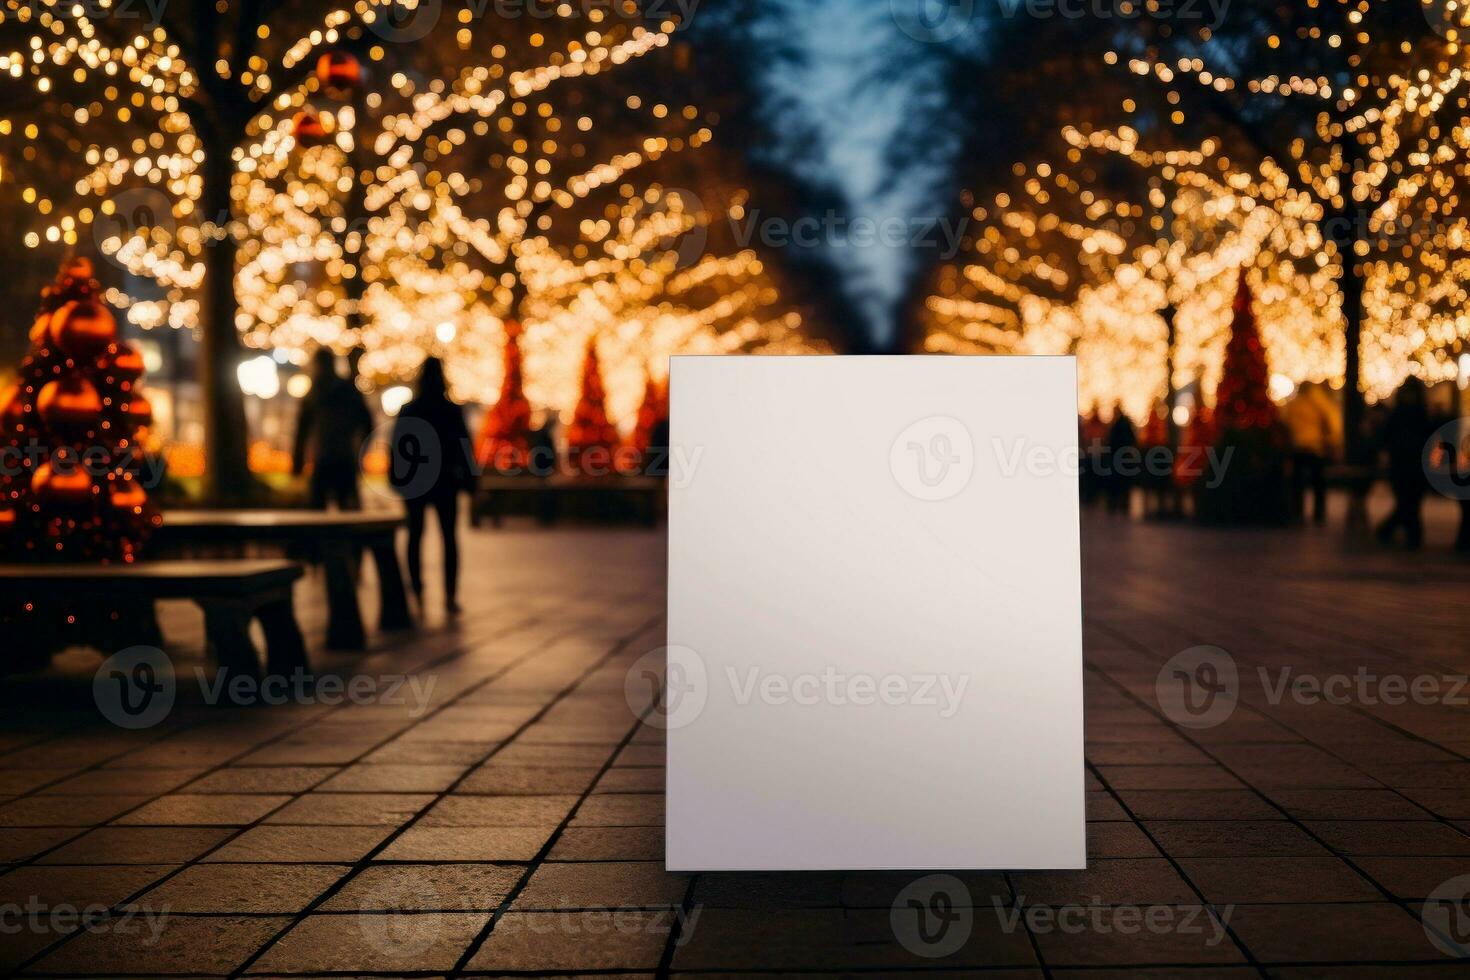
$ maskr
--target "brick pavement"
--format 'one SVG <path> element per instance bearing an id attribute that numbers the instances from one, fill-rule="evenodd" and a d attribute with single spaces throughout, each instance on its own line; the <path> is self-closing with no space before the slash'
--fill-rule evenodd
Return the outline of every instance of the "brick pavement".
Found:
<path id="1" fill-rule="evenodd" d="M 1229 533 L 1096 519 L 1085 525 L 1089 870 L 1063 873 L 688 875 L 662 871 L 661 732 L 638 723 L 623 698 L 626 667 L 661 640 L 663 536 L 638 530 L 513 530 L 470 534 L 463 620 L 451 628 L 435 617 L 413 637 L 387 640 L 361 657 L 318 657 L 319 666 L 348 675 L 415 678 L 397 691 L 406 702 L 230 708 L 202 704 L 188 655 L 176 657 L 180 699 L 163 723 L 132 733 L 105 724 L 90 701 L 95 655 L 67 654 L 54 676 L 7 680 L 0 731 L 0 967 L 34 975 L 307 975 L 662 974 L 700 971 L 1039 976 L 1470 976 L 1470 964 L 1431 943 L 1419 913 L 1436 886 L 1470 871 L 1470 718 L 1448 689 L 1470 666 L 1470 562 L 1346 547 L 1336 530 Z M 1161 711 L 1155 685 L 1165 660 L 1200 643 L 1224 648 L 1239 673 L 1238 704 L 1218 725 Z M 1389 678 L 1442 680 L 1433 697 L 1388 704 Z M 1353 683 L 1343 704 L 1300 693 L 1341 674 Z M 187 650 L 199 630 L 181 609 L 165 625 Z M 303 601 L 308 634 L 321 636 L 320 601 Z M 913 895 L 937 917 L 905 925 Z M 82 929 L 69 910 L 111 909 Z M 319 581 L 306 582 L 302 599 L 319 598 Z"/>

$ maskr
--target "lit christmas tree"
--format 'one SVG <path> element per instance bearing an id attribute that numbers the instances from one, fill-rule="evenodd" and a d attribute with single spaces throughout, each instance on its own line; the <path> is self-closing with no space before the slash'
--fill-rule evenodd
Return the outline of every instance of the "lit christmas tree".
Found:
<path id="1" fill-rule="evenodd" d="M 132 562 L 152 527 L 161 522 L 138 476 L 142 461 L 136 432 L 151 421 L 151 408 L 138 389 L 144 365 L 138 352 L 118 338 L 117 325 L 109 308 L 98 299 L 100 290 L 89 261 L 75 258 L 65 265 L 54 283 L 43 290 L 41 310 L 30 333 L 31 345 L 14 390 L 3 397 L 3 444 L 7 458 L 19 462 L 0 471 L 0 527 L 9 528 L 3 544 L 6 560 Z"/>
<path id="2" fill-rule="evenodd" d="M 1246 272 L 1241 270 L 1234 302 L 1230 337 L 1226 345 L 1221 381 L 1217 389 L 1215 415 L 1221 430 L 1266 429 L 1277 422 L 1277 410 L 1269 395 L 1269 373 L 1265 350 L 1258 332 Z"/>
<path id="3" fill-rule="evenodd" d="M 1265 348 L 1256 329 L 1251 293 L 1245 271 L 1241 269 L 1233 309 L 1233 320 L 1214 412 L 1215 453 L 1223 468 L 1215 482 L 1204 481 L 1197 485 L 1196 505 L 1198 517 L 1211 523 L 1279 523 L 1288 520 L 1290 512 L 1286 472 L 1287 438 L 1268 395 L 1268 370 Z"/>
<path id="4" fill-rule="evenodd" d="M 476 447 L 476 458 L 482 466 L 502 472 L 523 470 L 527 464 L 530 447 L 531 423 L 531 406 L 523 391 L 522 358 L 519 340 L 521 331 L 518 323 L 507 323 L 503 360 L 504 368 L 500 397 L 487 413 Z"/>
<path id="5" fill-rule="evenodd" d="M 583 365 L 581 391 L 567 435 L 568 463 L 575 470 L 609 472 L 620 441 L 617 430 L 608 417 L 605 394 L 595 340 L 588 344 Z"/>

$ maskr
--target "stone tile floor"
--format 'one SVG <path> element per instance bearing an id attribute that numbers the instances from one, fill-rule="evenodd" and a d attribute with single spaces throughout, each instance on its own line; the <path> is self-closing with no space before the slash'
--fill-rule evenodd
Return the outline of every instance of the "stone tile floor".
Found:
<path id="1" fill-rule="evenodd" d="M 167 609 L 165 628 L 176 648 L 177 701 L 161 723 L 132 732 L 106 724 L 93 703 L 94 654 L 67 653 L 49 675 L 0 681 L 0 969 L 31 975 L 193 976 L 807 973 L 1039 976 L 1348 977 L 1469 975 L 1470 908 L 1470 811 L 1470 636 L 1470 561 L 1348 545 L 1339 529 L 1231 533 L 1097 518 L 1084 524 L 1089 860 L 1086 872 L 913 874 L 672 874 L 662 871 L 662 735 L 636 719 L 624 699 L 624 672 L 641 653 L 661 645 L 663 535 L 639 530 L 479 531 L 467 537 L 466 614 L 453 626 L 434 615 L 414 636 L 386 638 L 364 656 L 316 657 L 323 674 L 371 679 L 345 704 L 338 688 L 316 688 L 286 704 L 238 708 L 206 704 L 196 676 L 201 629 L 189 609 Z M 1161 666 L 1201 643 L 1228 650 L 1240 684 L 1212 725 L 1157 695 Z M 308 636 L 321 637 L 320 581 L 300 586 Z"/>

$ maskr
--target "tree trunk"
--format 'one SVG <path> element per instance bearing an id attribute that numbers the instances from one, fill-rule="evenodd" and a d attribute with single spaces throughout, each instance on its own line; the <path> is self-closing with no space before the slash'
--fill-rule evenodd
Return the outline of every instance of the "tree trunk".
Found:
<path id="1" fill-rule="evenodd" d="M 207 506 L 224 507 L 241 504 L 248 496 L 250 477 L 247 465 L 247 433 L 242 392 L 237 381 L 237 370 L 242 358 L 235 321 L 237 306 L 234 290 L 237 244 L 224 227 L 231 217 L 230 194 L 233 165 L 228 153 L 210 149 L 202 169 L 203 181 L 201 203 L 205 219 L 220 224 L 220 236 L 206 246 L 204 258 L 205 272 L 199 323 L 200 356 L 198 366 L 203 408 L 205 453 L 204 501 Z"/>

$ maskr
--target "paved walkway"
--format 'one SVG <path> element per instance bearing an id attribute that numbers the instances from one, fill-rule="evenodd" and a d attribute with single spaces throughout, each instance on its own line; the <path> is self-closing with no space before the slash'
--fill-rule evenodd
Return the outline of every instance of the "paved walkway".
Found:
<path id="1" fill-rule="evenodd" d="M 1223 977 L 1470 976 L 1451 939 L 1470 942 L 1464 908 L 1470 861 L 1470 693 L 1455 678 L 1470 672 L 1470 560 L 1347 548 L 1337 530 L 1228 533 L 1097 519 L 1085 525 L 1089 870 L 1067 873 L 688 875 L 662 871 L 661 733 L 638 723 L 623 698 L 626 667 L 661 642 L 663 535 L 642 531 L 514 529 L 470 534 L 465 616 L 357 657 L 317 661 L 361 682 L 347 704 L 335 686 L 295 694 L 299 702 L 247 709 L 207 705 L 188 656 L 176 656 L 177 703 L 158 725 L 128 732 L 100 721 L 90 685 L 95 655 L 67 655 L 59 677 L 5 681 L 0 797 L 0 967 L 44 975 L 411 975 L 603 973 L 987 971 L 987 977 L 1085 976 L 1089 967 L 1128 967 L 1128 975 Z M 186 650 L 200 640 L 192 616 L 177 610 L 165 625 Z M 321 635 L 320 603 L 302 603 L 309 635 Z"/>

